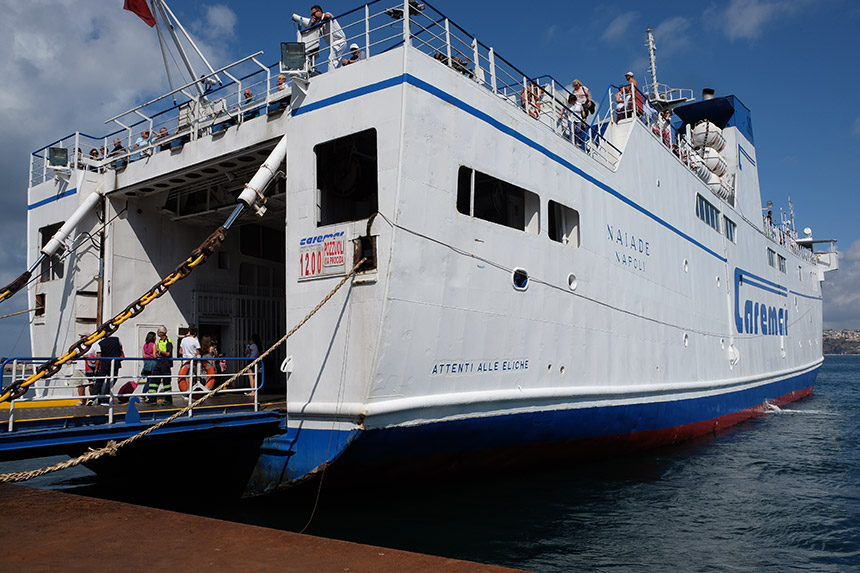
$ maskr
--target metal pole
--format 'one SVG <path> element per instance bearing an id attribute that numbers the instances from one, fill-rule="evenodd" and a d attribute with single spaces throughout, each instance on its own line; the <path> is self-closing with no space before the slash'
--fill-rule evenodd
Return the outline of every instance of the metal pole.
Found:
<path id="1" fill-rule="evenodd" d="M 490 47 L 489 50 L 489 60 L 491 79 L 491 87 L 493 94 L 497 93 L 497 85 L 496 70 L 495 61 L 494 48 Z"/>
<path id="2" fill-rule="evenodd" d="M 370 18 L 369 5 L 365 4 L 365 57 L 369 59 L 371 55 L 370 38 L 370 24 L 369 20 Z"/>

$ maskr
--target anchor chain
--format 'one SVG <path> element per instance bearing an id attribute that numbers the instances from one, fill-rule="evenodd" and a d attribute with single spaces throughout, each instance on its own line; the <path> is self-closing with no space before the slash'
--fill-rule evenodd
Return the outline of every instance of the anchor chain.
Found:
<path id="1" fill-rule="evenodd" d="M 24 394 L 29 386 L 40 380 L 48 378 L 57 373 L 64 364 L 80 358 L 98 341 L 113 334 L 125 322 L 141 313 L 146 306 L 164 294 L 172 285 L 188 276 L 193 269 L 203 264 L 220 246 L 226 237 L 227 229 L 222 226 L 217 229 L 182 263 L 170 274 L 164 278 L 111 319 L 105 322 L 92 334 L 75 342 L 64 355 L 42 363 L 35 372 L 24 380 L 14 382 L 2 390 L 0 397 L 0 403 L 17 398 Z M 20 276 L 13 284 L 22 280 Z"/>

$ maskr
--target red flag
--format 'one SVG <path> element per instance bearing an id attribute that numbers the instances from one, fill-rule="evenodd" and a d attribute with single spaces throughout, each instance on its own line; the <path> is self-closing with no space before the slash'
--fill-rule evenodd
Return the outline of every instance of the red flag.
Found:
<path id="1" fill-rule="evenodd" d="M 146 0 L 124 0 L 124 4 L 123 8 L 126 10 L 131 11 L 137 15 L 147 24 L 151 27 L 155 26 L 156 22 L 151 11 L 146 2 Z"/>

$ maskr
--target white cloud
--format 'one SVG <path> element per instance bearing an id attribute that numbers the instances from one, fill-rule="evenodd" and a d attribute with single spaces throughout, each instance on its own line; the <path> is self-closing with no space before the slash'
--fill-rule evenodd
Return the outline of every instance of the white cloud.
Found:
<path id="1" fill-rule="evenodd" d="M 690 45 L 691 41 L 689 34 L 691 23 L 689 19 L 679 16 L 664 20 L 653 30 L 659 53 L 664 56 L 676 53 Z"/>
<path id="2" fill-rule="evenodd" d="M 3 183 L 0 187 L 0 227 L 3 231 L 4 248 L 0 250 L 0 285 L 5 285 L 27 268 L 26 254 L 27 172 L 30 153 L 76 131 L 102 136 L 116 128 L 104 124 L 105 120 L 168 91 L 166 77 L 156 32 L 131 12 L 123 10 L 120 0 L 0 0 L 0 85 L 0 173 Z M 223 5 L 208 6 L 201 22 L 211 36 L 194 39 L 215 68 L 226 64 L 237 21 L 235 14 Z M 11 353 L 27 317 L 0 320 L 0 355 Z M 20 294 L 0 307 L 5 313 L 23 309 L 27 299 Z"/>
<path id="3" fill-rule="evenodd" d="M 731 0 L 728 6 L 712 4 L 704 11 L 703 18 L 705 24 L 721 30 L 729 40 L 755 40 L 762 36 L 766 27 L 777 19 L 783 17 L 796 14 L 810 7 L 815 7 L 816 3 L 812 0 Z"/>
<path id="4" fill-rule="evenodd" d="M 638 15 L 638 13 L 634 11 L 630 11 L 619 15 L 612 20 L 607 27 L 602 36 L 602 40 L 611 41 L 618 40 L 626 36 L 628 32 L 628 29 Z"/>
<path id="5" fill-rule="evenodd" d="M 209 43 L 214 44 L 222 43 L 231 41 L 235 36 L 235 27 L 237 23 L 237 16 L 230 8 L 222 4 L 204 6 L 205 14 L 203 19 L 197 21 L 192 24 L 192 30 L 203 40 Z"/>
<path id="6" fill-rule="evenodd" d="M 823 288 L 824 306 L 824 320 L 826 328 L 840 328 L 860 329 L 860 244 L 860 243 L 859 239 L 844 251 L 840 251 L 839 258 L 839 270 L 827 273 Z"/>

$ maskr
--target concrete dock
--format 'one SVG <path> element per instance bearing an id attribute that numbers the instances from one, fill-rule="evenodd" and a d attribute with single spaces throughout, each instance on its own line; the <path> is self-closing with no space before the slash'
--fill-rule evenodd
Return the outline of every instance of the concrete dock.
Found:
<path id="1" fill-rule="evenodd" d="M 0 556 L 0 570 L 5 571 L 239 571 L 375 571 L 450 571 L 489 572 L 511 571 L 506 568 L 377 547 L 236 523 L 59 492 L 33 489 L 19 485 L 0 484 L 0 535 L 5 541 Z"/>

